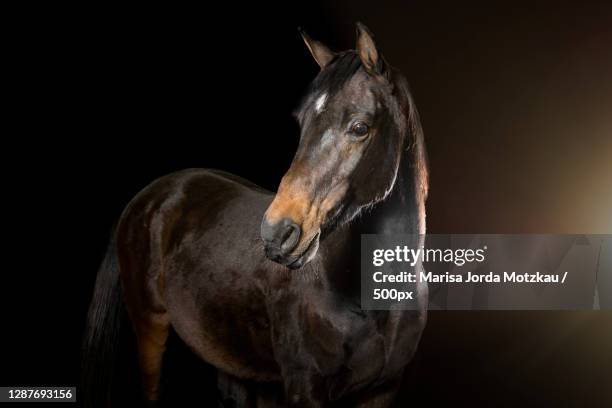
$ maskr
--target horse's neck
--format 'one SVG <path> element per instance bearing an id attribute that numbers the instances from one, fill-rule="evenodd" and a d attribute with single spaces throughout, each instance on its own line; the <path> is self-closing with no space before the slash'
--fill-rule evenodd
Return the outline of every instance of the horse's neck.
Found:
<path id="1" fill-rule="evenodd" d="M 422 220 L 416 184 L 417 175 L 409 157 L 402 157 L 395 183 L 391 191 L 386 198 L 364 213 L 351 223 L 334 232 L 325 241 L 324 245 L 328 248 L 323 263 L 327 265 L 324 269 L 329 284 L 333 286 L 335 291 L 358 299 L 360 291 L 359 280 L 361 240 L 362 234 L 419 234 Z M 357 271 L 357 274 L 351 273 L 347 274 L 346 269 Z M 418 237 L 415 235 L 415 245 L 418 244 Z M 405 156 L 412 152 L 404 152 Z"/>
<path id="2" fill-rule="evenodd" d="M 364 215 L 358 224 L 355 232 L 362 234 L 366 233 L 383 234 L 419 234 L 425 227 L 421 225 L 424 221 L 419 201 L 420 197 L 418 190 L 418 177 L 414 163 L 411 159 L 412 151 L 407 149 L 402 157 L 395 182 L 392 190 L 385 199 Z"/>

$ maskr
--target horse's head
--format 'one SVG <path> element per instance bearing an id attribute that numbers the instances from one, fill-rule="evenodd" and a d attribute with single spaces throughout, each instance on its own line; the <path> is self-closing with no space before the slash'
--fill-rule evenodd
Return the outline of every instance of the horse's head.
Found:
<path id="1" fill-rule="evenodd" d="M 292 164 L 282 179 L 276 195 L 263 217 L 261 231 L 267 257 L 291 268 L 299 268 L 311 260 L 317 252 L 320 239 L 340 224 L 348 222 L 364 208 L 384 199 L 392 189 L 398 170 L 405 135 L 403 115 L 394 91 L 391 69 L 384 61 L 366 27 L 358 23 L 356 49 L 336 54 L 319 42 L 311 39 L 303 33 L 304 41 L 321 69 L 296 113 L 301 129 L 301 138 Z"/>

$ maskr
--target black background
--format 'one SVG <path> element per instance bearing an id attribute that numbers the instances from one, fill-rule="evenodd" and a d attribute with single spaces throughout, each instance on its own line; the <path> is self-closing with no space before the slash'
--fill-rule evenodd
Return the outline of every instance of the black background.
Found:
<path id="1" fill-rule="evenodd" d="M 428 231 L 436 233 L 612 233 L 612 142 L 612 7 L 603 2 L 588 5 L 439 2 L 342 2 L 277 6 L 228 4 L 189 9 L 146 6 L 139 8 L 33 8 L 5 13 L 4 64 L 11 73 L 4 77 L 8 97 L 2 154 L 5 229 L 0 307 L 3 328 L 0 355 L 0 385 L 77 385 L 80 341 L 96 271 L 113 224 L 132 196 L 158 176 L 187 167 L 216 167 L 238 174 L 273 190 L 289 164 L 298 141 L 298 129 L 290 114 L 317 68 L 300 40 L 297 25 L 335 49 L 354 48 L 354 22 L 359 19 L 371 27 L 386 58 L 408 76 L 423 122 L 431 165 L 431 191 L 428 203 Z M 400 401 L 405 403 L 501 406 L 550 405 L 609 405 L 612 401 L 612 314 L 603 312 L 432 312 L 418 354 L 410 367 Z M 211 397 L 209 372 L 191 361 L 188 351 L 176 352 L 183 365 L 169 373 Z"/>

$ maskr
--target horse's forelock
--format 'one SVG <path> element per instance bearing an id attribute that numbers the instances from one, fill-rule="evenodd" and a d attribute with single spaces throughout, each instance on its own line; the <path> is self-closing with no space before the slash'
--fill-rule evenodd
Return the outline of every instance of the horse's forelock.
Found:
<path id="1" fill-rule="evenodd" d="M 362 65 L 361 61 L 357 53 L 353 50 L 349 50 L 338 54 L 336 56 L 329 65 L 324 68 L 311 83 L 296 113 L 298 117 L 304 114 L 306 109 L 310 106 L 310 101 L 314 98 L 322 94 L 326 94 L 328 99 L 340 91 L 348 81 L 352 78 Z"/>

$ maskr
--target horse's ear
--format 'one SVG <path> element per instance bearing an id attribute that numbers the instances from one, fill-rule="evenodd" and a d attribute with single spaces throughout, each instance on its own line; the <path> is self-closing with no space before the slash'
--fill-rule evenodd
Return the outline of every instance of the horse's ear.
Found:
<path id="1" fill-rule="evenodd" d="M 357 42 L 356 49 L 363 65 L 368 72 L 372 74 L 382 74 L 383 68 L 383 63 L 382 58 L 379 53 L 373 38 L 373 36 L 369 30 L 364 24 L 357 22 Z"/>
<path id="2" fill-rule="evenodd" d="M 321 69 L 325 68 L 333 59 L 335 57 L 335 53 L 322 43 L 318 41 L 314 40 L 300 28 L 298 29 L 305 43 L 312 55 L 315 60 Z"/>

